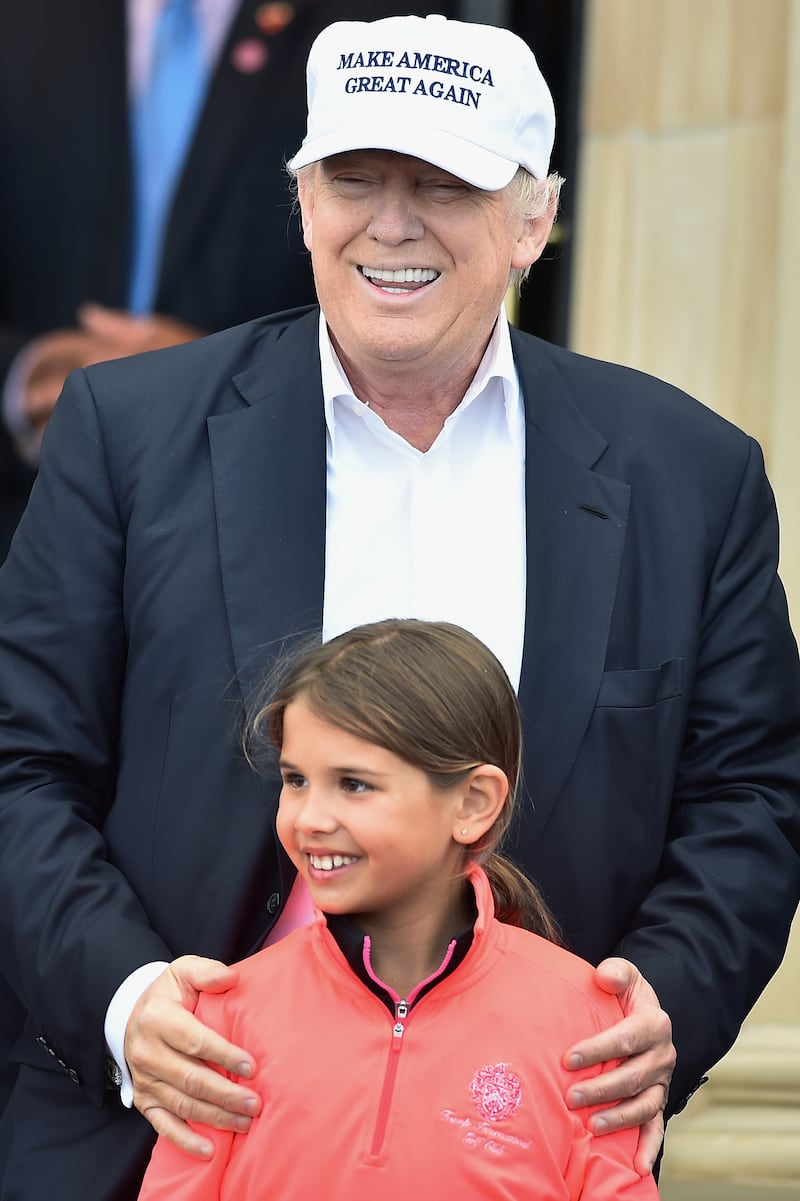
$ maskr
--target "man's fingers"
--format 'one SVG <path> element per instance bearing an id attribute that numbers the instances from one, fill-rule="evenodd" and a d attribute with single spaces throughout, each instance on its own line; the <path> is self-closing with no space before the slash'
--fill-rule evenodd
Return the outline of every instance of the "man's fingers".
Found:
<path id="1" fill-rule="evenodd" d="M 106 308 L 93 302 L 87 302 L 78 307 L 77 318 L 83 330 L 105 341 L 114 348 L 114 358 L 146 350 L 157 349 L 182 343 L 201 336 L 201 331 L 174 318 L 161 314 L 134 315 L 124 310 Z"/>
<path id="2" fill-rule="evenodd" d="M 637 1149 L 634 1159 L 634 1167 L 640 1176 L 647 1176 L 652 1172 L 659 1155 L 664 1138 L 664 1124 L 663 1113 L 659 1113 L 656 1117 L 646 1123 L 641 1127 Z"/>
<path id="3" fill-rule="evenodd" d="M 164 1136 L 187 1154 L 206 1161 L 212 1157 L 214 1149 L 212 1142 L 195 1131 L 185 1123 L 166 1110 L 154 1106 L 142 1112 L 158 1134 Z"/>
<path id="4" fill-rule="evenodd" d="M 621 996 L 629 989 L 639 982 L 646 984 L 633 964 L 629 961 L 620 957 L 611 957 L 602 961 L 595 970 L 595 982 L 605 991 L 612 995 Z"/>
<path id="5" fill-rule="evenodd" d="M 573 1070 L 639 1054 L 658 1048 L 658 1061 L 663 1066 L 674 1067 L 674 1049 L 671 1042 L 671 1023 L 667 1014 L 656 1005 L 636 1011 L 605 1031 L 574 1045 L 565 1058 L 566 1067 Z"/>
<path id="6" fill-rule="evenodd" d="M 134 315 L 124 310 L 106 308 L 93 302 L 87 302 L 78 308 L 77 317 L 80 327 L 89 334 L 110 344 L 120 357 L 142 347 L 146 342 L 149 317 Z"/>
<path id="7" fill-rule="evenodd" d="M 663 1138 L 663 1112 L 676 1059 L 670 1019 L 660 1007 L 656 993 L 633 965 L 622 959 L 605 960 L 596 970 L 595 981 L 606 991 L 619 997 L 625 1017 L 610 1028 L 571 1047 L 564 1058 L 565 1066 L 572 1070 L 620 1061 L 606 1071 L 577 1081 L 567 1092 L 567 1104 L 574 1109 L 597 1106 L 606 1107 L 589 1117 L 589 1127 L 597 1134 L 640 1126 L 640 1137 L 635 1169 L 646 1176 L 655 1161 Z"/>
<path id="8" fill-rule="evenodd" d="M 601 1033 L 572 1046 L 565 1059 L 565 1064 L 569 1070 L 577 1070 L 618 1059 L 625 1059 L 642 1049 L 638 1042 L 635 1026 L 629 1018 Z"/>
<path id="9" fill-rule="evenodd" d="M 609 1103 L 610 1107 L 592 1115 L 588 1123 L 591 1130 L 598 1135 L 629 1128 L 638 1127 L 658 1119 L 666 1100 L 666 1088 L 657 1084 L 617 1104 L 610 1104 L 617 1098 L 609 1097 L 599 1104 Z"/>
<path id="10" fill-rule="evenodd" d="M 119 330 L 127 327 L 133 319 L 130 313 L 125 310 L 110 308 L 92 301 L 87 301 L 79 306 L 76 313 L 76 317 L 81 327 L 103 335 L 116 334 Z"/>
<path id="11" fill-rule="evenodd" d="M 253 1075 L 255 1065 L 251 1056 L 243 1049 L 229 1042 L 216 1032 L 207 1027 L 177 1002 L 153 999 L 148 1001 L 142 999 L 132 1015 L 128 1025 L 125 1052 L 133 1077 L 162 1079 L 178 1088 L 190 1085 L 193 1095 L 206 1095 L 219 1104 L 224 1104 L 221 1098 L 227 1091 L 237 1096 L 241 1091 L 239 1086 L 225 1081 L 218 1072 L 205 1066 L 210 1063 L 234 1076 L 248 1078 Z M 195 1082 L 199 1078 L 204 1084 L 207 1092 L 198 1091 Z"/>
<path id="12" fill-rule="evenodd" d="M 252 1076 L 255 1066 L 252 1056 L 200 1022 L 194 1015 L 174 1002 L 153 1002 L 132 1014 L 126 1039 L 126 1059 L 133 1073 L 148 1074 L 165 1079 L 181 1088 L 185 1076 L 195 1068 L 202 1068 L 201 1079 L 220 1081 L 219 1073 L 205 1067 L 208 1062 L 236 1077 L 248 1078 Z M 163 1075 L 170 1070 L 171 1076 Z"/>
<path id="13" fill-rule="evenodd" d="M 216 993 L 226 991 L 235 985 L 238 979 L 238 973 L 236 969 L 228 966 L 220 961 L 197 956 L 186 955 L 174 960 L 169 967 L 169 971 L 183 993 L 187 988 L 195 993 L 203 991 Z"/>
<path id="14" fill-rule="evenodd" d="M 145 1081 L 143 1086 L 136 1089 L 134 1099 L 137 1109 L 149 1118 L 149 1110 L 166 1111 L 182 1122 L 201 1123 L 221 1129 L 244 1133 L 250 1128 L 252 1119 L 260 1110 L 260 1100 L 256 1095 L 243 1090 L 239 1093 L 227 1092 L 222 1103 L 217 1103 L 215 1090 L 197 1076 L 197 1081 L 184 1079 L 187 1086 L 193 1090 L 192 1095 L 183 1087 L 172 1087 L 163 1081 L 155 1080 Z"/>
<path id="15" fill-rule="evenodd" d="M 188 956 L 174 961 L 144 992 L 135 1005 L 126 1027 L 125 1056 L 132 1077 L 134 1106 L 153 1124 L 155 1129 L 192 1154 L 203 1157 L 202 1140 L 187 1127 L 186 1120 L 244 1133 L 262 1105 L 257 1094 L 226 1076 L 251 1077 L 256 1067 L 250 1054 L 207 1027 L 191 1013 L 200 991 L 225 991 L 237 981 L 237 972 L 214 960 Z"/>
<path id="16" fill-rule="evenodd" d="M 203 1060 L 177 1051 L 171 1044 L 149 1042 L 143 1045 L 137 1042 L 138 1053 L 135 1063 L 130 1062 L 133 1084 L 134 1106 L 162 1133 L 192 1154 L 206 1157 L 200 1149 L 200 1141 L 184 1123 L 190 1121 L 245 1134 L 262 1106 L 259 1096 L 206 1064 Z M 175 1041 L 190 1048 L 207 1047 L 209 1058 L 212 1054 L 220 1060 L 236 1061 L 245 1057 L 243 1051 L 208 1031 L 190 1015 L 185 1014 L 199 1030 L 174 1034 Z M 250 1061 L 243 1063 L 250 1075 Z"/>
<path id="17" fill-rule="evenodd" d="M 239 1048 L 214 1035 L 196 1021 L 198 1033 L 190 1032 L 186 1038 L 179 1034 L 160 1043 L 152 1041 L 137 1044 L 135 1057 L 129 1060 L 135 1093 L 146 1094 L 182 1117 L 194 1115 L 173 1106 L 168 1099 L 185 1096 L 188 1101 L 201 1100 L 221 1109 L 251 1115 L 259 1111 L 258 1094 L 206 1064 L 213 1063 L 235 1076 L 248 1078 L 252 1073 L 252 1060 Z M 192 1048 L 207 1046 L 208 1050 L 194 1056 Z"/>
<path id="18" fill-rule="evenodd" d="M 245 1050 L 225 1040 L 222 1036 L 205 1026 L 190 1014 L 184 1015 L 192 1020 L 185 1022 L 175 1020 L 173 1025 L 174 1037 L 165 1039 L 171 1047 L 189 1058 L 186 1078 L 187 1090 L 195 1094 L 195 1090 L 187 1087 L 194 1081 L 195 1069 L 206 1063 L 211 1063 L 234 1076 L 248 1078 L 253 1075 L 255 1065 L 252 1058 Z M 198 1074 L 203 1082 L 213 1079 L 220 1080 L 220 1074 L 204 1067 Z"/>
<path id="19" fill-rule="evenodd" d="M 623 1065 L 611 1071 L 584 1079 L 567 1091 L 567 1102 L 570 1108 L 581 1108 L 585 1106 L 604 1105 L 631 1098 L 637 1098 L 647 1086 L 652 1086 L 655 1082 L 646 1080 L 637 1066 L 626 1061 Z"/>

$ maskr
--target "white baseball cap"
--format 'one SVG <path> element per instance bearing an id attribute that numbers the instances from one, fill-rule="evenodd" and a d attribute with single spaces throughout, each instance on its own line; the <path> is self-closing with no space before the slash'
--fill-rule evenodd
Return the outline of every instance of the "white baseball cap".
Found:
<path id="1" fill-rule="evenodd" d="M 306 138 L 288 165 L 294 170 L 336 154 L 357 149 L 382 149 L 407 154 L 431 163 L 483 190 L 495 191 L 507 186 L 520 165 L 538 179 L 547 177 L 555 130 L 555 111 L 550 91 L 527 44 L 510 31 L 493 26 L 453 21 L 439 15 L 384 18 L 373 22 L 336 22 L 321 32 L 311 47 L 307 64 L 308 122 Z"/>

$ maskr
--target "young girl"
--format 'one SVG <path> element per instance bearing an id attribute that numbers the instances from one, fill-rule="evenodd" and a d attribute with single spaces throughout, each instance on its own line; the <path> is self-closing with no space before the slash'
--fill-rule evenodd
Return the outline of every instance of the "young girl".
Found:
<path id="1" fill-rule="evenodd" d="M 516 699 L 501 665 L 479 640 L 452 624 L 391 620 L 355 629 L 317 648 L 289 669 L 273 699 L 256 715 L 250 746 L 271 742 L 278 750 L 283 783 L 277 820 L 278 836 L 309 889 L 317 910 L 316 921 L 241 964 L 238 988 L 221 995 L 202 994 L 197 1010 L 205 1022 L 255 1054 L 263 1110 L 245 1136 L 204 1129 L 216 1148 L 211 1161 L 194 1160 L 163 1139 L 157 1143 L 140 1197 L 148 1201 L 313 1201 L 402 1201 L 457 1197 L 458 1201 L 657 1198 L 656 1184 L 633 1170 L 636 1130 L 594 1137 L 585 1126 L 590 1111 L 569 1111 L 563 1097 L 574 1078 L 559 1063 L 562 1049 L 619 1021 L 619 1001 L 594 987 L 591 967 L 554 943 L 555 927 L 534 887 L 493 849 L 510 822 L 520 769 L 520 725 Z"/>

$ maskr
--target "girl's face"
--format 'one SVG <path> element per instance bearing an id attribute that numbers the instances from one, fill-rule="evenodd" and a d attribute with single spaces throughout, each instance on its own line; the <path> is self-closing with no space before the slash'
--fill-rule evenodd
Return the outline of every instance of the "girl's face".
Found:
<path id="1" fill-rule="evenodd" d="M 463 892 L 464 847 L 454 838 L 464 820 L 458 813 L 463 791 L 459 786 L 443 791 L 432 787 L 425 773 L 390 752 L 320 719 L 299 699 L 285 708 L 280 764 L 283 783 L 277 820 L 279 839 L 309 887 L 314 903 L 326 913 L 352 915 L 366 933 L 402 929 L 418 939 L 441 927 L 451 913 L 457 916 Z"/>

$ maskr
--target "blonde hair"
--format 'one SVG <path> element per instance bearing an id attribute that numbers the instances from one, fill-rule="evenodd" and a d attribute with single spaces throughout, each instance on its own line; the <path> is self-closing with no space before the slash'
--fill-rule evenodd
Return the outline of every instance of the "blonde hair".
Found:
<path id="1" fill-rule="evenodd" d="M 489 878 L 499 920 L 533 930 L 558 942 L 557 926 L 535 886 L 496 849 L 512 818 L 520 781 L 522 736 L 519 709 L 514 691 L 500 663 L 482 642 L 460 627 L 448 623 L 393 619 L 355 628 L 289 662 L 270 698 L 258 710 L 249 727 L 246 743 L 250 759 L 266 741 L 280 752 L 286 706 L 299 698 L 321 719 L 385 749 L 424 772 L 433 786 L 443 790 L 461 782 L 474 768 L 486 763 L 500 767 L 509 781 L 509 795 L 498 819 L 480 841 L 465 848 L 465 861 L 478 860 Z"/>
<path id="2" fill-rule="evenodd" d="M 557 172 L 553 172 L 544 179 L 537 179 L 524 168 L 520 166 L 507 187 L 511 200 L 512 212 L 521 217 L 532 220 L 544 216 L 553 208 L 557 216 L 558 205 L 561 189 L 565 181 Z M 531 269 L 532 263 L 528 268 L 512 270 L 510 284 L 519 292 Z"/>

